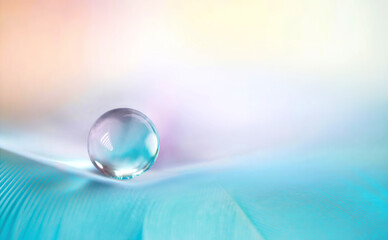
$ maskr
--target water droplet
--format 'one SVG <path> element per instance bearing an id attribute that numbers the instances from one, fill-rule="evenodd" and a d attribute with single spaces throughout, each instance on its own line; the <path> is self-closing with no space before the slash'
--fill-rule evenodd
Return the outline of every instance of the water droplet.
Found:
<path id="1" fill-rule="evenodd" d="M 96 168 L 106 175 L 120 179 L 127 179 L 139 175 L 149 169 L 152 165 L 157 157 L 159 150 L 159 137 L 155 127 L 149 118 L 137 110 L 126 108 L 121 108 L 109 111 L 104 114 L 95 122 L 90 131 L 88 138 L 88 150 L 90 159 Z"/>

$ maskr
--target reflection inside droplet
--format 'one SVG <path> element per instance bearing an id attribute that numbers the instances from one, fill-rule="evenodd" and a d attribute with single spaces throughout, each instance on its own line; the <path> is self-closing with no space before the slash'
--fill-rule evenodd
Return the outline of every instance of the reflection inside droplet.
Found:
<path id="1" fill-rule="evenodd" d="M 143 114 L 135 110 L 127 108 L 122 108 L 109 111 L 101 116 L 94 124 L 91 129 L 88 138 L 88 150 L 91 161 L 100 171 L 109 176 L 120 179 L 124 179 L 131 178 L 144 172 L 153 164 L 158 154 L 159 148 L 159 138 L 155 127 L 151 121 Z"/>

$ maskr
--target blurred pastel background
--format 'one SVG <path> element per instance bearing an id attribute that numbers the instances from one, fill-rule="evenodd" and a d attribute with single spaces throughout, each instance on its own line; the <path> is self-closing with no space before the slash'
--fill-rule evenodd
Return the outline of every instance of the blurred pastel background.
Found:
<path id="1" fill-rule="evenodd" d="M 75 169 L 91 165 L 86 151 L 86 139 L 91 125 L 103 113 L 118 106 L 138 109 L 151 118 L 159 131 L 161 142 L 159 158 L 151 170 L 138 178 L 151 178 L 153 183 L 140 194 L 147 200 L 149 188 L 155 188 L 167 201 L 169 192 L 160 189 L 183 189 L 210 195 L 208 200 L 172 195 L 171 202 L 184 202 L 182 209 L 199 209 L 179 215 L 174 205 L 152 209 L 161 212 L 158 216 L 130 213 L 138 227 L 126 228 L 133 238 L 157 239 L 220 239 L 387 239 L 388 207 L 388 34 L 387 1 L 314 0 L 202 1 L 151 0 L 147 1 L 0 1 L 0 136 L 1 160 L 9 165 L 22 160 L 21 166 L 28 166 L 37 159 L 62 163 L 73 163 Z M 294 186 L 327 187 L 334 199 L 334 205 L 346 206 L 330 212 L 328 205 L 317 202 L 315 215 L 302 214 L 313 200 L 297 194 L 300 208 L 293 208 L 287 195 L 289 181 L 296 181 Z M 238 212 L 246 212 L 242 221 L 238 215 L 221 215 L 228 210 L 197 216 L 197 212 L 206 211 L 198 203 L 216 198 L 215 206 L 222 206 L 224 190 L 243 197 Z M 12 226 L 5 217 L 0 217 L 0 236 L 9 237 L 67 238 L 72 221 L 64 222 L 62 235 L 41 230 L 20 235 L 11 235 L 29 228 L 27 223 Z M 192 174 L 210 165 L 217 174 L 203 174 L 206 183 L 217 185 L 234 175 L 221 190 L 198 186 Z M 4 184 L 1 201 L 10 202 L 13 196 L 6 193 L 12 177 L 3 170 L 1 180 Z M 177 186 L 169 182 L 158 182 L 158 170 L 166 178 L 179 175 Z M 123 194 L 118 190 L 98 190 L 88 188 L 104 200 L 104 194 Z M 208 221 L 210 235 L 195 230 L 198 223 Z M 58 184 L 64 181 L 77 181 L 78 176 L 64 174 Z M 123 200 L 114 207 L 139 205 L 138 201 L 127 202 Z M 217 216 L 231 220 L 220 225 L 213 224 Z M 327 171 L 319 181 L 315 177 L 323 166 Z M 56 204 L 77 207 L 77 199 L 71 198 L 73 202 Z M 50 219 L 40 219 L 44 224 L 61 217 L 54 214 Z M 116 232 L 115 239 L 132 238 Z M 72 231 L 76 238 L 84 237 L 83 232 Z M 17 212 L 15 216 L 26 219 L 24 212 Z M 259 201 L 272 198 L 274 205 Z M 365 181 L 372 185 L 361 190 L 357 186 L 364 186 Z M 57 194 L 46 189 L 42 191 L 49 196 Z M 105 233 L 110 233 L 109 224 L 99 222 L 106 227 Z M 343 226 L 343 232 L 334 231 L 335 226 Z M 80 217 L 69 214 L 76 224 Z M 109 235 L 92 235 L 97 238 L 113 237 Z M 49 173 L 56 176 L 55 169 L 49 168 Z M 288 213 L 295 218 L 280 218 Z M 0 206 L 3 211 L 10 207 L 5 204 Z M 166 226 L 157 225 L 165 218 Z M 82 181 L 92 181 L 81 174 Z M 235 225 L 233 233 L 225 231 Z M 260 198 L 256 193 L 269 193 Z M 128 199 L 134 195 L 124 191 Z M 220 235 L 219 226 L 225 227 Z M 30 211 L 37 207 L 28 205 Z M 262 169 L 270 169 L 261 175 Z M 246 179 L 237 177 L 246 174 Z M 359 180 L 358 173 L 365 177 Z"/>

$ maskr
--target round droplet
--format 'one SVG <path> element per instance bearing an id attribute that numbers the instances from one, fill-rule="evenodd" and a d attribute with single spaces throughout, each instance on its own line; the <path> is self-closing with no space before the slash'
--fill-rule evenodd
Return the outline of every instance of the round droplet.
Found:
<path id="1" fill-rule="evenodd" d="M 121 108 L 109 111 L 104 114 L 95 122 L 90 131 L 88 138 L 88 151 L 90 159 L 96 168 L 106 175 L 120 179 L 127 179 L 139 175 L 149 169 L 152 165 L 157 157 L 159 150 L 159 137 L 156 128 L 149 118 L 137 110 L 126 108 Z"/>

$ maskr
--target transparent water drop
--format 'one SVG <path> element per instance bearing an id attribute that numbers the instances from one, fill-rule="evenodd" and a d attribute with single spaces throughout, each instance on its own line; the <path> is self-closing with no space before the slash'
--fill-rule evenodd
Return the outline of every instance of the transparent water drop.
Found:
<path id="1" fill-rule="evenodd" d="M 156 128 L 149 118 L 140 112 L 136 110 L 128 108 L 119 108 L 107 112 L 97 119 L 90 131 L 88 138 L 88 151 L 90 159 L 96 168 L 106 175 L 119 179 L 127 179 L 141 174 L 150 168 L 156 159 L 159 151 L 159 137 Z"/>

